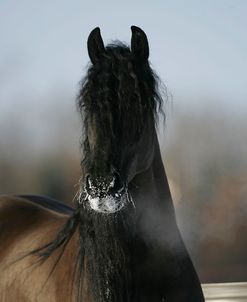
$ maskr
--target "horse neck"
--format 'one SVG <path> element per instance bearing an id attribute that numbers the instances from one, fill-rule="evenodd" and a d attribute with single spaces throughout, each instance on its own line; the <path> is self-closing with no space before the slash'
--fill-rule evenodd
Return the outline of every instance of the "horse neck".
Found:
<path id="1" fill-rule="evenodd" d="M 162 161 L 160 149 L 158 141 L 157 134 L 155 136 L 155 148 L 153 160 L 151 166 L 145 171 L 137 175 L 132 182 L 134 188 L 136 188 L 134 195 L 134 199 L 136 203 L 137 208 L 142 212 L 145 204 L 147 211 L 151 208 L 155 209 L 167 217 L 167 219 L 174 222 L 175 218 L 174 205 L 173 207 L 172 199 L 168 182 L 163 163 Z"/>

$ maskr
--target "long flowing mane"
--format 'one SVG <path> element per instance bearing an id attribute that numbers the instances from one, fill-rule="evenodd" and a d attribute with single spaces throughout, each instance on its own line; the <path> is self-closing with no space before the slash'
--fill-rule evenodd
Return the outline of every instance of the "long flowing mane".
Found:
<path id="1" fill-rule="evenodd" d="M 107 137 L 110 141 L 113 136 L 120 140 L 124 136 L 128 136 L 127 142 L 131 142 L 134 144 L 142 133 L 144 126 L 148 119 L 153 119 L 154 124 L 157 120 L 159 111 L 164 116 L 162 109 L 163 100 L 161 96 L 160 88 L 164 87 L 158 77 L 147 62 L 141 65 L 133 59 L 133 55 L 129 47 L 121 42 L 116 41 L 112 44 L 106 46 L 104 55 L 101 59 L 100 64 L 91 64 L 86 75 L 81 83 L 81 88 L 77 100 L 78 107 L 82 117 L 84 127 L 83 132 L 85 135 L 82 148 L 84 156 L 82 166 L 87 164 L 90 157 L 87 134 L 89 130 L 88 126 L 92 121 L 96 124 L 97 132 L 99 139 L 99 145 L 109 143 L 109 149 L 116 151 L 112 156 L 118 155 L 120 151 L 115 148 L 119 145 L 114 141 L 114 146 L 112 141 L 106 142 Z"/>
<path id="2" fill-rule="evenodd" d="M 88 138 L 89 124 L 92 120 L 97 124 L 98 136 L 103 139 L 102 144 L 107 144 L 104 138 L 118 137 L 126 135 L 131 136 L 126 141 L 134 143 L 142 133 L 145 124 L 149 118 L 156 122 L 158 112 L 162 110 L 162 99 L 159 92 L 159 85 L 160 81 L 148 63 L 140 68 L 138 62 L 133 61 L 133 56 L 129 48 L 121 42 L 116 42 L 107 46 L 103 60 L 97 65 L 91 65 L 81 83 L 81 88 L 77 100 L 78 107 L 83 120 L 84 139 L 82 145 L 83 159 L 81 163 L 82 173 L 90 157 L 90 153 L 88 145 Z M 83 204 L 84 192 L 79 191 L 75 203 L 76 208 L 73 214 L 68 220 L 66 224 L 53 241 L 29 253 L 37 256 L 41 264 L 52 255 L 55 250 L 59 249 L 63 252 L 75 232 L 79 231 L 78 254 L 74 269 L 76 277 L 77 298 L 80 302 L 84 282 L 85 270 L 85 259 L 88 264 L 87 272 L 91 279 L 92 289 L 96 296 L 96 301 L 131 301 L 133 294 L 133 268 L 135 248 L 134 242 L 138 242 L 135 232 L 135 212 L 129 208 L 122 212 L 112 215 L 105 215 L 94 213 Z M 119 150 L 115 149 L 113 156 L 119 155 Z M 113 123 L 113 118 L 119 119 Z M 82 174 L 82 183 L 84 179 Z"/>

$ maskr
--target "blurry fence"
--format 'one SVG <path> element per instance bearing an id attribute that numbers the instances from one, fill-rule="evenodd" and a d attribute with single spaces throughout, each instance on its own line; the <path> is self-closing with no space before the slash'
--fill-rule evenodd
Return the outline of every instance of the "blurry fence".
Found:
<path id="1" fill-rule="evenodd" d="M 205 298 L 207 302 L 247 302 L 247 283 L 213 283 L 211 284 L 203 284 L 203 290 Z"/>

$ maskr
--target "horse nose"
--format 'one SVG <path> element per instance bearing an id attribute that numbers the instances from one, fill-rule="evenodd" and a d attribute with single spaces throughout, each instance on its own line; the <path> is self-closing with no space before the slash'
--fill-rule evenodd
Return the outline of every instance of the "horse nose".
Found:
<path id="1" fill-rule="evenodd" d="M 121 178 L 119 174 L 119 173 L 114 172 L 110 177 L 104 177 L 100 176 L 95 178 L 90 177 L 90 175 L 86 175 L 85 186 L 85 190 L 89 195 L 94 196 L 102 196 L 111 195 L 115 197 L 119 197 L 124 189 L 124 183 Z"/>

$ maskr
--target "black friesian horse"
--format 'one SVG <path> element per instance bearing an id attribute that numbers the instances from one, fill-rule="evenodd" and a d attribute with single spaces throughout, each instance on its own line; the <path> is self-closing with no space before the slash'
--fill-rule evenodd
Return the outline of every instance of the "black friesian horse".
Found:
<path id="1" fill-rule="evenodd" d="M 84 120 L 84 132 L 82 174 L 75 209 L 45 197 L 33 196 L 1 196 L 0 207 L 0 258 L 1 262 L 0 295 L 0 302 L 42 301 L 129 302 L 200 302 L 204 300 L 199 280 L 178 229 L 169 188 L 161 157 L 156 131 L 157 114 L 163 103 L 158 91 L 157 79 L 148 62 L 149 52 L 147 37 L 139 27 L 131 26 L 132 36 L 130 48 L 119 42 L 104 47 L 99 28 L 95 28 L 90 34 L 88 40 L 88 52 L 92 63 L 82 84 L 78 99 L 78 106 Z"/>

